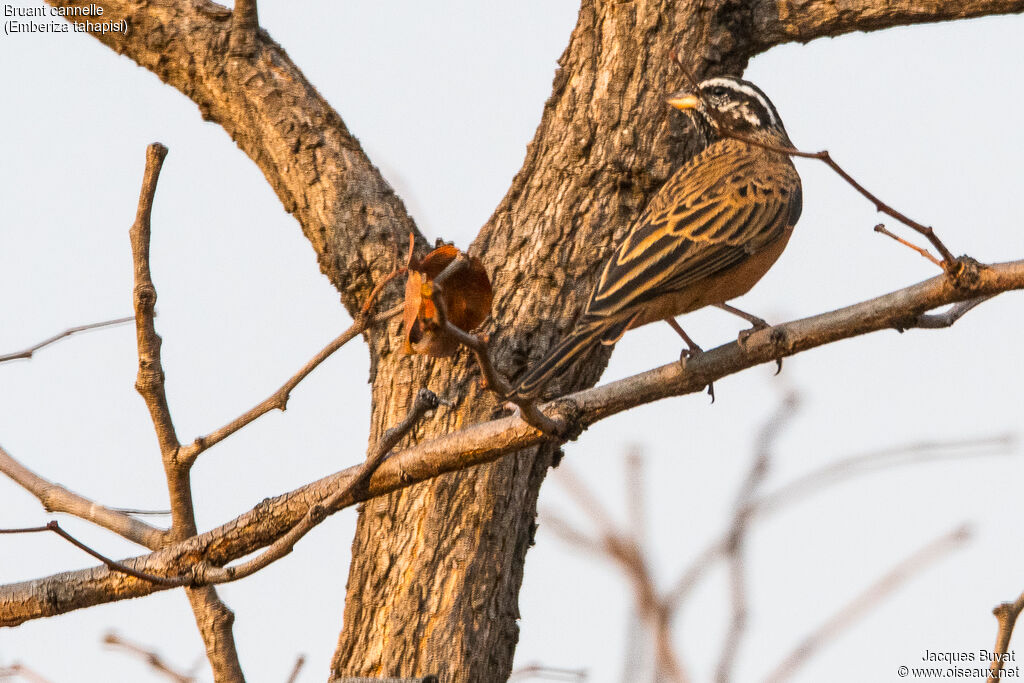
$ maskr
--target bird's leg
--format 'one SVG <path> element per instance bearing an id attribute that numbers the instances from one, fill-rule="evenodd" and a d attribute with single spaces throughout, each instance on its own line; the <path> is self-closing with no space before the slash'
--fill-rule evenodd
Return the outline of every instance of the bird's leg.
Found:
<path id="1" fill-rule="evenodd" d="M 680 365 L 685 369 L 686 360 L 693 357 L 698 354 L 703 353 L 703 349 L 692 340 L 674 318 L 669 317 L 664 319 L 682 339 L 687 346 L 680 354 Z M 708 393 L 713 404 L 715 397 L 713 383 L 709 383 L 707 389 Z"/>
<path id="2" fill-rule="evenodd" d="M 738 342 L 742 348 L 750 334 L 754 331 L 770 327 L 771 325 L 761 318 L 741 310 L 726 303 L 714 304 L 719 308 L 733 314 L 746 320 L 752 324 L 751 330 L 742 330 L 738 336 Z M 780 374 L 782 367 L 782 358 L 776 359 L 777 368 L 776 375 Z"/>

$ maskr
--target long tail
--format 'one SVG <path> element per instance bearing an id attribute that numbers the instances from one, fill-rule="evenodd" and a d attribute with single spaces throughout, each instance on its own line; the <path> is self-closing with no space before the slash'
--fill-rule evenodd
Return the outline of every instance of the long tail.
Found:
<path id="1" fill-rule="evenodd" d="M 530 399 L 535 398 L 554 377 L 567 369 L 600 342 L 606 330 L 598 326 L 582 328 L 578 326 L 552 348 L 542 360 L 529 370 L 516 387 L 515 392 L 520 397 Z"/>
<path id="2" fill-rule="evenodd" d="M 616 343 L 631 323 L 635 315 L 610 322 L 606 319 L 589 319 L 585 316 L 566 337 L 550 350 L 542 360 L 527 372 L 514 391 L 518 396 L 528 399 L 536 398 L 550 381 L 584 356 L 594 347 L 599 344 L 610 345 Z"/>

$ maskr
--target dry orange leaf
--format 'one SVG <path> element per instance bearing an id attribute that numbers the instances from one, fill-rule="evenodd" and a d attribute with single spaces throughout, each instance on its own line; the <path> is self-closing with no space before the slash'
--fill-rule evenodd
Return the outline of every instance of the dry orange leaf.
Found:
<path id="1" fill-rule="evenodd" d="M 454 246 L 444 245 L 429 253 L 422 261 L 418 261 L 410 254 L 405 294 L 404 331 L 404 349 L 406 353 L 430 355 L 436 357 L 450 356 L 458 350 L 459 342 L 444 333 L 437 323 L 432 282 L 461 252 Z M 467 332 L 481 324 L 489 315 L 493 297 L 491 285 L 485 269 L 479 259 L 469 256 L 469 263 L 462 269 L 448 277 L 443 286 L 443 294 L 448 320 L 455 326 Z"/>

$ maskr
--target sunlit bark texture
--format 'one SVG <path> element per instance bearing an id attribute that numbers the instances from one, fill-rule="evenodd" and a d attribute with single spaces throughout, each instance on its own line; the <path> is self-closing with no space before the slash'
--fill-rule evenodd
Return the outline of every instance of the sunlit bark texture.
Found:
<path id="1" fill-rule="evenodd" d="M 762 1 L 710 0 L 582 1 L 578 23 L 568 40 L 533 142 L 508 192 L 470 248 L 492 275 L 496 302 L 488 329 L 497 368 L 512 378 L 543 353 L 570 324 L 595 278 L 595 269 L 658 187 L 698 145 L 684 117 L 666 108 L 663 96 L 683 82 L 669 55 L 674 51 L 695 76 L 742 72 L 750 57 L 776 44 L 904 24 L 1024 10 L 1024 0 L 982 0 L 954 3 L 919 0 Z M 526 552 L 533 539 L 537 492 L 557 452 L 555 447 L 534 447 L 474 468 L 451 473 L 365 503 L 353 543 L 343 625 L 333 663 L 334 676 L 440 675 L 442 681 L 504 681 L 509 674 L 518 634 L 517 603 Z M 221 125 L 261 169 L 287 210 L 294 215 L 349 312 L 355 312 L 373 285 L 395 266 L 394 251 L 413 231 L 421 249 L 425 246 L 403 206 L 336 113 L 267 34 L 233 36 L 231 11 L 205 1 L 102 2 L 105 21 L 128 20 L 132 32 L 97 36 L 194 100 L 202 116 Z M 479 386 L 477 370 L 464 351 L 453 360 L 404 356 L 395 323 L 368 334 L 373 404 L 370 443 L 406 414 L 419 388 L 427 387 L 452 404 L 409 434 L 408 444 L 494 416 L 501 407 Z M 596 383 L 608 358 L 599 354 L 549 388 L 559 393 Z M 395 304 L 398 286 L 386 291 L 382 306 Z"/>

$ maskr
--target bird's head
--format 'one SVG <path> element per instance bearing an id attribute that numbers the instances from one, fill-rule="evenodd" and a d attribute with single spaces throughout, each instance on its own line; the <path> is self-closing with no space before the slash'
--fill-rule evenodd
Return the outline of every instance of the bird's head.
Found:
<path id="1" fill-rule="evenodd" d="M 724 76 L 706 79 L 695 88 L 688 88 L 673 94 L 668 100 L 669 104 L 680 110 L 694 112 L 720 135 L 723 127 L 735 133 L 768 143 L 792 146 L 776 108 L 762 90 L 752 83 L 735 77 Z"/>

